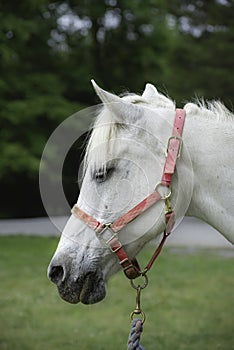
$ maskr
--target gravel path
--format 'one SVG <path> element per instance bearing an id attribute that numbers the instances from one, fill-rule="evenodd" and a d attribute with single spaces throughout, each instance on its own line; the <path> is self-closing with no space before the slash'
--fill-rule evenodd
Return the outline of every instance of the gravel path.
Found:
<path id="1" fill-rule="evenodd" d="M 52 220 L 56 225 L 56 226 L 51 222 L 49 218 L 45 217 L 41 218 L 23 219 L 0 220 L 0 235 L 12 235 L 21 234 L 25 235 L 54 236 L 59 236 L 68 218 L 69 217 L 53 217 Z"/>
<path id="2" fill-rule="evenodd" d="M 186 217 L 168 239 L 167 246 L 174 247 L 185 247 L 230 248 L 234 248 L 224 237 L 211 227 L 201 222 L 194 218 L 190 218 Z M 67 217 L 57 217 L 52 220 L 56 225 L 56 226 L 47 218 L 23 219 L 0 220 L 0 235 L 12 235 L 21 234 L 26 235 L 55 236 L 59 236 L 67 220 Z"/>

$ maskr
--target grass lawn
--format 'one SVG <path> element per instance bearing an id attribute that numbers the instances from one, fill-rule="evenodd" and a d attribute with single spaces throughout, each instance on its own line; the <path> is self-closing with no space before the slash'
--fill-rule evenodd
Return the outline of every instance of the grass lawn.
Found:
<path id="1" fill-rule="evenodd" d="M 71 305 L 61 300 L 57 294 L 56 287 L 47 280 L 46 271 L 48 263 L 57 244 L 57 238 L 46 238 L 18 236 L 14 237 L 0 237 L 0 350 L 7 350 L 111 350 L 125 350 L 130 327 L 129 314 L 135 306 L 135 292 L 131 287 L 122 272 L 113 277 L 108 286 L 108 295 L 104 301 L 96 305 L 86 306 L 81 304 Z M 156 264 L 149 273 L 150 284 L 142 293 L 142 307 L 147 317 L 141 341 L 146 350 L 213 350 L 217 349 L 226 350 L 234 349 L 234 258 L 225 258 L 214 252 L 202 251 L 193 255 L 175 254 L 165 248 Z M 147 248 L 141 256 L 142 261 L 148 260 L 152 250 Z"/>

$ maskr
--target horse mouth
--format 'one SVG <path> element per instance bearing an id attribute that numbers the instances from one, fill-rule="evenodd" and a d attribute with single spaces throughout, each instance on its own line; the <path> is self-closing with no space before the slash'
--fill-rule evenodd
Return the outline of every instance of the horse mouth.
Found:
<path id="1" fill-rule="evenodd" d="M 73 280 L 67 278 L 63 281 L 57 285 L 58 291 L 61 298 L 66 301 L 72 304 L 76 304 L 80 302 L 84 304 L 93 304 L 98 302 L 104 299 L 106 294 L 105 283 L 101 274 L 96 272 L 91 272 L 82 277 L 78 277 L 77 279 Z"/>

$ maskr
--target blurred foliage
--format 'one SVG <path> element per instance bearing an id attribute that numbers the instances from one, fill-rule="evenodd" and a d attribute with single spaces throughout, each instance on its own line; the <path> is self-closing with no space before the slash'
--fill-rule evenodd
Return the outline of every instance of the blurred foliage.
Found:
<path id="1" fill-rule="evenodd" d="M 43 214 L 38 187 L 38 168 L 43 148 L 50 134 L 63 120 L 76 111 L 98 102 L 91 88 L 90 79 L 95 78 L 99 84 L 108 90 L 120 93 L 127 90 L 141 93 L 146 82 L 150 81 L 177 101 L 178 106 L 198 95 L 210 99 L 219 98 L 231 108 L 234 89 L 233 73 L 234 69 L 233 53 L 234 31 L 234 0 L 189 1 L 139 0 L 104 0 L 100 1 L 84 0 L 51 1 L 47 0 L 17 0 L 13 2 L 1 2 L 0 7 L 0 143 L 1 150 L 0 171 L 0 189 L 2 196 L 0 211 L 1 216 L 34 216 Z M 70 168 L 65 176 L 65 183 L 74 182 Z M 69 197 L 73 188 L 66 185 Z M 68 167 L 73 165 L 70 160 Z"/>
<path id="2" fill-rule="evenodd" d="M 174 92 L 175 99 L 182 100 L 190 99 L 194 95 L 208 99 L 219 99 L 225 103 L 231 110 L 233 106 L 232 103 L 233 98 L 234 84 L 232 77 L 234 70 L 234 62 L 232 59 L 234 52 L 234 0 L 227 0 L 191 1 L 183 0 L 181 1 L 168 1 L 168 11 L 172 25 L 177 32 L 177 40 L 175 41 L 174 52 L 170 59 L 173 72 L 176 77 L 170 81 L 166 79 L 168 91 Z"/>

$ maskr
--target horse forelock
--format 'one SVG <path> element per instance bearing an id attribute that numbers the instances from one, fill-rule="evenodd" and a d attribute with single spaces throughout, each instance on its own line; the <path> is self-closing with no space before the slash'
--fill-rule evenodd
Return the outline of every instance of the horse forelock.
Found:
<path id="1" fill-rule="evenodd" d="M 117 131 L 120 127 L 120 124 L 116 122 L 112 114 L 107 108 L 103 107 L 102 111 L 100 113 L 97 117 L 93 125 L 89 140 L 87 144 L 86 149 L 84 160 L 84 170 L 87 169 L 88 164 L 91 164 L 92 167 L 97 169 L 102 168 L 104 171 L 108 160 L 108 153 L 110 153 L 110 147 L 109 149 L 110 140 L 115 138 Z"/>
<path id="2" fill-rule="evenodd" d="M 101 111 L 97 117 L 93 125 L 89 140 L 87 144 L 86 149 L 84 160 L 84 170 L 87 169 L 88 164 L 91 164 L 92 168 L 98 169 L 102 168 L 105 172 L 106 165 L 109 159 L 113 153 L 113 149 L 118 147 L 116 139 L 117 134 L 119 130 L 127 126 L 116 121 L 115 117 L 105 105 L 104 105 Z M 156 111 L 156 109 L 174 109 L 175 107 L 174 102 L 167 97 L 159 93 L 156 98 L 148 99 L 144 98 L 143 96 L 129 93 L 126 93 L 121 96 L 123 100 L 133 104 L 138 104 L 142 106 Z M 144 124 L 145 128 L 147 122 L 145 119 Z"/>

